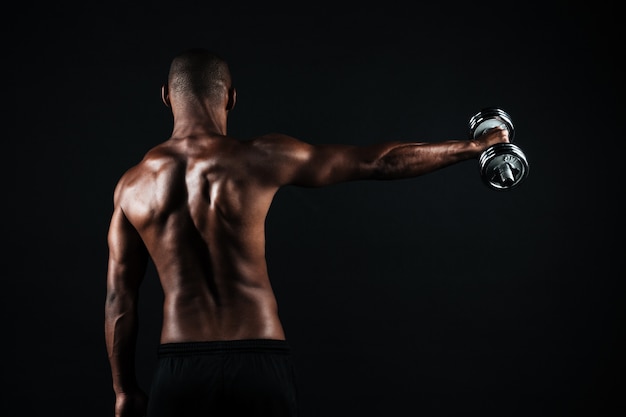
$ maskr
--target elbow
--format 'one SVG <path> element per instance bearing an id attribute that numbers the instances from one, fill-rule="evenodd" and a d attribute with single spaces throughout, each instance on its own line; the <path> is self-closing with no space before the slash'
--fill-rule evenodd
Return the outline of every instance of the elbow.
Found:
<path id="1" fill-rule="evenodd" d="M 116 290 L 110 289 L 106 291 L 105 301 L 105 305 L 108 307 L 118 304 L 120 302 L 121 294 Z"/>
<path id="2" fill-rule="evenodd" d="M 387 180 L 405 177 L 409 169 L 408 158 L 404 157 L 402 151 L 407 145 L 402 143 L 398 144 L 393 143 L 392 146 L 387 146 L 383 149 L 377 150 L 364 164 L 364 168 L 369 174 L 370 178 L 377 180 Z"/>
<path id="3" fill-rule="evenodd" d="M 370 165 L 367 169 L 370 174 L 370 178 L 374 180 L 383 180 L 387 178 L 390 174 L 390 170 L 388 164 L 381 160 L 376 160 L 370 164 Z"/>
<path id="4" fill-rule="evenodd" d="M 401 173 L 402 174 L 405 170 L 402 165 L 398 161 L 393 158 L 385 158 L 380 158 L 373 161 L 368 165 L 367 169 L 370 174 L 369 177 L 374 180 L 390 180 L 402 177 Z"/>
<path id="5" fill-rule="evenodd" d="M 105 310 L 108 315 L 117 315 L 123 312 L 130 311 L 136 308 L 137 303 L 136 296 L 123 291 L 122 292 L 115 290 L 108 290 L 105 297 Z"/>
<path id="6" fill-rule="evenodd" d="M 105 316 L 108 321 L 118 316 L 123 309 L 121 300 L 117 292 L 108 291 L 105 298 Z"/>

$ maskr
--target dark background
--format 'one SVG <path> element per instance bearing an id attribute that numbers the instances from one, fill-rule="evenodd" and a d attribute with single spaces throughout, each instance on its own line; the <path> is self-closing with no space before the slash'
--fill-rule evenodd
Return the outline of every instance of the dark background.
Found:
<path id="1" fill-rule="evenodd" d="M 483 107 L 500 106 L 510 114 L 516 127 L 515 140 L 529 158 L 530 174 L 520 187 L 508 192 L 492 191 L 480 182 L 477 161 L 468 161 L 423 177 L 392 182 L 358 182 L 317 189 L 285 188 L 278 193 L 266 224 L 269 268 L 298 371 L 303 416 L 614 416 L 624 411 L 624 321 L 623 164 L 624 116 L 623 17 L 615 2 L 438 2 L 419 4 L 342 7 L 339 3 L 242 6 L 183 1 L 166 5 L 94 4 L 22 4 L 5 17 L 4 54 L 4 176 L 2 278 L 4 415 L 112 416 L 114 400 L 104 342 L 103 315 L 107 253 L 106 236 L 114 186 L 121 173 L 171 133 L 171 115 L 159 99 L 171 56 L 193 45 L 217 50 L 230 62 L 239 99 L 230 119 L 229 134 L 242 138 L 278 130 L 312 143 L 368 144 L 386 140 L 434 141 L 466 138 L 468 118 Z M 142 385 L 148 390 L 158 341 L 160 289 L 151 269 L 142 288 L 138 370 Z"/>

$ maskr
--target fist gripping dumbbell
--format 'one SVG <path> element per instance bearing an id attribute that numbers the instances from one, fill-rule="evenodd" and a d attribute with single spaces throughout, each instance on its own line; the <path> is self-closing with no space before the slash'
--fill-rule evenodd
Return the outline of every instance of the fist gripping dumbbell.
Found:
<path id="1" fill-rule="evenodd" d="M 481 177 L 485 184 L 496 190 L 509 190 L 520 184 L 528 176 L 529 166 L 526 157 L 520 148 L 511 143 L 500 143 L 487 148 L 479 157 L 479 164 Z M 469 133 L 470 139 L 475 139 L 482 135 L 492 128 L 502 127 L 508 129 L 509 141 L 513 141 L 515 130 L 510 116 L 500 108 L 485 108 L 470 118 L 469 123 Z"/>

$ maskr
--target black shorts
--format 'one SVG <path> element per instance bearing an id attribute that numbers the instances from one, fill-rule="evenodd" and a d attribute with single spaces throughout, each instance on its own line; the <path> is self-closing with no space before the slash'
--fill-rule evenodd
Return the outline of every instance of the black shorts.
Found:
<path id="1" fill-rule="evenodd" d="M 289 346 L 285 340 L 258 339 L 260 340 L 242 340 L 161 344 L 158 351 L 158 361 L 151 387 L 148 411 L 148 417 L 233 416 L 250 416 L 293 417 L 298 415 L 297 394 L 294 369 Z"/>

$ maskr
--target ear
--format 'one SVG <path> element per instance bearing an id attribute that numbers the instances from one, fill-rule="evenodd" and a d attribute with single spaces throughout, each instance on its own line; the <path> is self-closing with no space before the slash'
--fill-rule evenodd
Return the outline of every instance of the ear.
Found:
<path id="1" fill-rule="evenodd" d="M 163 84 L 161 88 L 161 97 L 163 102 L 167 107 L 171 107 L 171 103 L 170 103 L 168 87 L 167 83 L 165 84 Z"/>
<path id="2" fill-rule="evenodd" d="M 235 107 L 237 95 L 236 90 L 234 87 L 229 89 L 228 94 L 228 101 L 226 106 L 226 110 L 228 111 L 232 110 Z"/>

